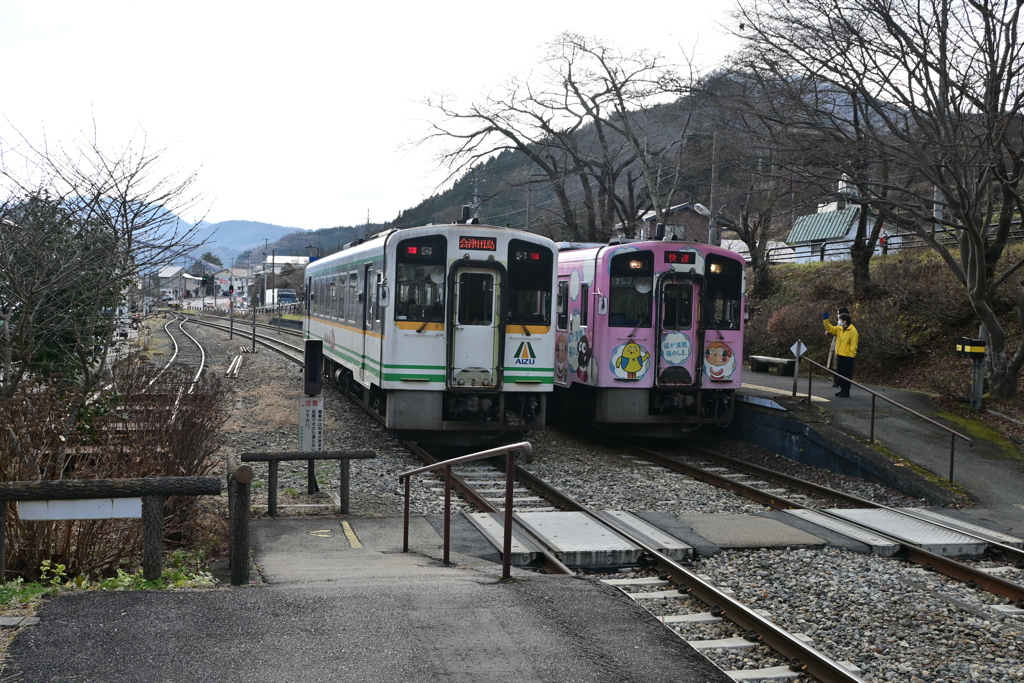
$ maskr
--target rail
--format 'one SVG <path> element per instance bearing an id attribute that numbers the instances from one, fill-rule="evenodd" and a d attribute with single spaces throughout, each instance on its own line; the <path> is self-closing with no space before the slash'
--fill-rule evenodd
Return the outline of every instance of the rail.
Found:
<path id="1" fill-rule="evenodd" d="M 846 380 L 871 395 L 871 411 L 869 437 L 869 443 L 874 443 L 876 404 L 876 397 L 939 428 L 950 434 L 949 482 L 953 482 L 953 474 L 956 438 L 960 438 L 966 441 L 970 447 L 974 447 L 972 439 L 922 414 L 878 393 L 871 389 L 852 380 Z M 796 399 L 798 392 L 799 368 L 800 362 L 804 361 L 808 363 L 808 375 L 807 398 L 809 405 L 811 400 L 812 391 L 813 365 L 838 378 L 838 373 L 812 360 L 804 354 L 797 357 L 797 367 L 793 377 L 793 388 L 792 397 Z M 802 340 L 798 340 L 796 344 L 802 346 Z"/>
<path id="2" fill-rule="evenodd" d="M 446 566 L 450 565 L 450 531 L 452 466 L 500 455 L 506 455 L 506 481 L 504 515 L 503 561 L 502 580 L 511 579 L 511 552 L 515 459 L 509 456 L 515 451 L 524 451 L 527 464 L 532 462 L 533 449 L 529 442 L 520 442 L 447 460 L 404 472 L 399 475 L 399 482 L 404 482 L 404 513 L 403 552 L 409 552 L 410 490 L 412 476 L 444 468 L 445 499 L 443 553 L 443 561 Z"/>

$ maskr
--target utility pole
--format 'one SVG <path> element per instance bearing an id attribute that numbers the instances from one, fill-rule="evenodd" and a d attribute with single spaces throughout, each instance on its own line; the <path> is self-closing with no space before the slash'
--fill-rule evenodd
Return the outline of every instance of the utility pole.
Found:
<path id="1" fill-rule="evenodd" d="M 708 243 L 713 246 L 719 246 L 721 245 L 717 223 L 717 215 L 719 208 L 717 205 L 717 131 L 713 131 L 713 135 L 711 180 L 710 205 L 711 218 L 710 216 Z"/>
<path id="2" fill-rule="evenodd" d="M 267 299 L 266 289 L 267 291 L 267 273 L 266 250 L 269 240 L 265 238 L 265 248 L 263 252 L 264 260 L 263 267 L 264 279 L 263 277 L 264 283 L 263 292 L 260 303 L 262 307 L 267 305 L 266 299 Z"/>
<path id="3" fill-rule="evenodd" d="M 526 231 L 529 231 L 531 223 L 532 192 L 532 187 L 527 187 L 528 198 L 527 198 L 526 221 Z"/>
<path id="4" fill-rule="evenodd" d="M 473 182 L 474 188 L 473 193 L 473 218 L 479 220 L 479 208 L 480 206 L 478 189 L 479 183 L 476 167 L 473 168 Z"/>

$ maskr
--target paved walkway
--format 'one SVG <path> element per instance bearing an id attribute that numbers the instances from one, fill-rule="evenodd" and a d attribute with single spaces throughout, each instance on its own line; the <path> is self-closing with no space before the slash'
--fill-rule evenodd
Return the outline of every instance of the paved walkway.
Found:
<path id="1" fill-rule="evenodd" d="M 965 433 L 963 427 L 942 418 L 932 399 L 926 394 L 889 388 L 871 387 L 880 394 L 972 438 L 973 446 L 958 438 L 953 453 L 952 469 L 953 481 L 965 488 L 977 505 L 958 512 L 966 518 L 1024 538 L 1024 455 L 1019 447 L 1007 440 L 996 441 Z M 949 433 L 876 397 L 874 435 L 876 440 L 891 451 L 945 479 L 950 475 L 950 437 Z M 842 432 L 866 440 L 870 436 L 872 396 L 855 385 L 849 398 L 839 398 L 828 380 L 816 377 L 811 385 L 813 404 L 824 410 L 831 425 Z M 785 408 L 793 393 L 793 378 L 780 376 L 774 373 L 756 373 L 744 369 L 744 393 L 764 398 L 777 398 L 780 405 Z M 798 396 L 807 397 L 808 381 L 804 372 L 797 383 Z"/>
<path id="2" fill-rule="evenodd" d="M 455 554 L 452 568 L 439 563 L 441 538 L 423 518 L 413 518 L 411 545 L 416 552 L 401 553 L 402 519 L 346 517 L 263 520 L 253 523 L 254 559 L 267 579 L 268 585 L 199 591 L 77 593 L 46 602 L 39 612 L 40 624 L 20 632 L 9 651 L 10 662 L 0 681 L 129 683 L 215 680 L 228 682 L 333 681 L 385 682 L 402 681 L 485 681 L 517 683 L 533 681 L 727 683 L 730 679 L 618 590 L 592 580 L 515 572 L 516 582 L 499 582 L 501 565 Z"/>

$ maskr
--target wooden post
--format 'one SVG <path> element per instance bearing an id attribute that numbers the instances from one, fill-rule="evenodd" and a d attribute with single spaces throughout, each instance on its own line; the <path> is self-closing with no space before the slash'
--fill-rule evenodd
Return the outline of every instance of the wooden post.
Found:
<path id="1" fill-rule="evenodd" d="M 339 489 L 339 514 L 348 514 L 350 510 L 350 494 L 349 490 L 350 482 L 350 459 L 339 459 L 340 468 Z"/>
<path id="2" fill-rule="evenodd" d="M 163 532 L 163 511 L 164 497 L 159 495 L 147 495 L 142 498 L 143 544 L 142 562 L 143 570 L 143 578 L 147 581 L 158 581 L 162 575 L 163 561 L 163 548 L 162 544 Z"/>
<path id="3" fill-rule="evenodd" d="M 249 555 L 250 483 L 253 477 L 253 471 L 250 466 L 244 465 L 237 468 L 229 477 L 229 489 L 235 489 L 231 497 L 232 503 L 229 512 L 230 542 L 230 554 L 229 565 L 232 585 L 246 585 L 249 580 Z"/>
<path id="4" fill-rule="evenodd" d="M 0 585 L 4 585 L 5 579 L 6 555 L 6 513 L 7 503 L 5 499 L 0 499 Z"/>
<path id="5" fill-rule="evenodd" d="M 268 516 L 277 516 L 278 471 L 279 465 L 279 460 L 271 460 L 268 464 Z"/>

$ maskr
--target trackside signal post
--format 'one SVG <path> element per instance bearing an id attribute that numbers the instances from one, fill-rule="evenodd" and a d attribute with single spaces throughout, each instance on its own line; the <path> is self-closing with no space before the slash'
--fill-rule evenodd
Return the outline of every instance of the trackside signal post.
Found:
<path id="1" fill-rule="evenodd" d="M 322 340 L 305 339 L 303 375 L 305 396 L 300 400 L 299 415 L 300 439 L 300 450 L 307 452 L 318 452 L 323 450 L 323 423 L 324 407 L 322 393 L 323 383 L 322 376 L 323 344 Z M 309 495 L 319 491 L 315 475 L 315 461 L 311 459 L 308 463 L 307 482 Z M 346 459 L 342 464 L 343 469 L 349 465 Z"/>
<path id="2" fill-rule="evenodd" d="M 983 324 L 979 330 L 979 339 L 961 338 L 956 339 L 955 351 L 957 356 L 974 359 L 974 368 L 972 379 L 971 406 L 973 410 L 980 411 L 982 404 L 984 377 L 984 370 L 987 342 L 987 329 Z"/>

